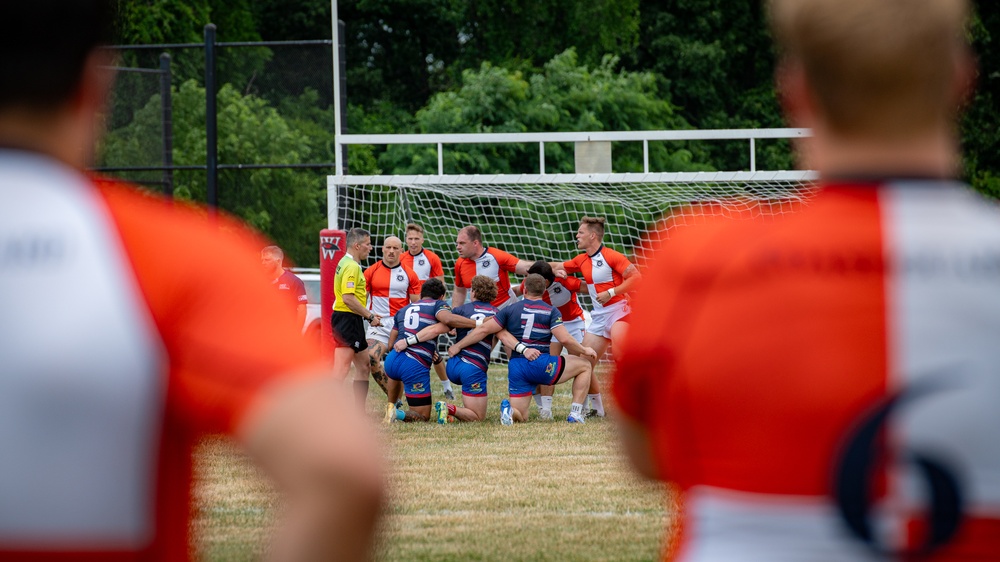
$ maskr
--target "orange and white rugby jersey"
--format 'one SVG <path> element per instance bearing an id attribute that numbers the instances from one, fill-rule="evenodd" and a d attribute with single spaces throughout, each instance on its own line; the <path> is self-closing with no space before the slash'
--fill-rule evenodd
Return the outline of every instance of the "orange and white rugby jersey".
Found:
<path id="1" fill-rule="evenodd" d="M 392 318 L 399 309 L 410 303 L 409 295 L 415 295 L 419 296 L 421 285 L 416 273 L 410 268 L 401 262 L 394 267 L 389 267 L 381 259 L 363 272 L 369 292 L 368 309 L 384 318 Z"/>
<path id="2" fill-rule="evenodd" d="M 900 180 L 857 184 L 829 183 L 798 212 L 762 221 L 712 218 L 706 224 L 678 229 L 659 246 L 633 301 L 632 326 L 617 365 L 612 391 L 624 415 L 646 428 L 660 477 L 681 486 L 684 509 L 679 558 L 685 560 L 863 560 L 872 556 L 860 541 L 850 537 L 832 499 L 854 484 L 836 477 L 840 455 L 862 419 L 888 397 L 922 388 L 924 393 L 897 406 L 880 433 L 896 461 L 888 472 L 870 470 L 869 476 L 896 513 L 914 516 L 896 526 L 900 540 L 920 543 L 918 516 L 928 502 L 920 498 L 922 476 L 906 467 L 904 451 L 918 451 L 944 463 L 944 473 L 956 478 L 964 503 L 958 534 L 930 560 L 1000 560 L 1000 271 L 1000 209 L 956 183 L 937 180 Z M 860 488 L 860 496 L 870 502 L 873 493 Z"/>
<path id="3" fill-rule="evenodd" d="M 403 251 L 400 258 L 402 263 L 415 271 L 422 287 L 423 282 L 430 278 L 443 277 L 444 273 L 442 263 L 438 255 L 432 251 L 425 248 L 418 254 L 414 255 L 407 250 Z"/>
<path id="4" fill-rule="evenodd" d="M 485 249 L 481 255 L 475 259 L 458 258 L 455 267 L 455 283 L 457 287 L 471 288 L 472 278 L 477 275 L 484 275 L 496 281 L 498 289 L 497 296 L 491 304 L 498 308 L 511 298 L 516 296 L 512 291 L 509 279 L 509 273 L 515 272 L 518 258 L 504 251 L 491 247 Z"/>
<path id="5" fill-rule="evenodd" d="M 564 322 L 568 322 L 580 318 L 584 317 L 582 308 L 580 307 L 577 295 L 582 283 L 578 277 L 569 276 L 565 278 L 558 278 L 550 284 L 543 296 L 543 301 L 559 309 L 561 315 Z M 522 280 L 520 287 L 523 295 L 524 283 Z"/>
<path id="6" fill-rule="evenodd" d="M 318 351 L 300 337 L 293 309 L 276 293 L 259 264 L 259 249 L 267 244 L 223 217 L 212 223 L 190 210 L 109 182 L 95 182 L 48 158 L 14 150 L 0 151 L 0 560 L 87 561 L 188 560 L 192 447 L 203 434 L 232 431 L 280 373 L 298 371 L 321 360 Z"/>
<path id="7" fill-rule="evenodd" d="M 603 245 L 594 254 L 590 255 L 584 253 L 571 260 L 564 262 L 563 266 L 567 273 L 581 272 L 587 284 L 593 307 L 599 309 L 627 299 L 626 294 L 616 295 L 603 305 L 598 302 L 596 295 L 622 284 L 625 270 L 632 264 L 624 255 Z"/>

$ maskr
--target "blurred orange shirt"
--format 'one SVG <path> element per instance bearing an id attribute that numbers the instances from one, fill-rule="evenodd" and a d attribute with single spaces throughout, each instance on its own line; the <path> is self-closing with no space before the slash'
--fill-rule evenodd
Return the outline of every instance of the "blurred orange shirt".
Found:
<path id="1" fill-rule="evenodd" d="M 79 515 L 31 513 L 38 523 L 12 535 L 0 534 L 0 560 L 188 560 L 191 553 L 189 532 L 191 515 L 192 449 L 204 434 L 234 432 L 254 405 L 267 398 L 265 389 L 280 378 L 318 367 L 320 352 L 301 337 L 294 310 L 271 286 L 259 262 L 259 250 L 268 244 L 237 222 L 105 180 L 88 180 L 57 171 L 73 185 L 61 185 L 50 172 L 58 166 L 29 166 L 23 176 L 39 185 L 25 185 L 24 198 L 14 194 L 14 204 L 32 205 L 29 189 L 61 199 L 72 196 L 86 205 L 63 205 L 65 217 L 49 216 L 49 209 L 37 206 L 37 224 L 62 224 L 69 250 L 62 261 L 79 261 L 98 279 L 111 279 L 127 289 L 110 301 L 114 310 L 81 318 L 72 305 L 55 311 L 54 322 L 78 322 L 77 337 L 38 343 L 57 359 L 61 370 L 82 385 L 67 416 L 80 415 L 83 420 L 118 415 L 114 400 L 97 412 L 84 409 L 101 402 L 88 396 L 86 377 L 148 378 L 141 393 L 133 393 L 142 404 L 123 406 L 122 431 L 137 424 L 149 428 L 145 442 L 124 431 L 88 436 L 110 451 L 129 446 L 128 462 L 110 467 L 110 472 L 122 471 L 122 481 L 147 483 L 124 492 L 114 473 L 95 475 L 109 490 L 98 506 L 75 505 Z M 113 322 L 144 344 L 137 361 L 146 367 L 124 373 L 87 369 L 102 350 L 82 348 L 69 339 L 89 342 L 88 333 L 100 335 Z M 73 531 L 90 528 L 121 495 L 139 515 L 129 531 L 119 532 L 113 525 L 99 531 Z M 45 478 L 85 487 L 81 464 L 71 461 L 62 466 L 45 466 Z M 40 497 L 25 503 L 40 510 L 62 498 Z M 35 428 L 39 436 L 57 442 L 63 437 L 43 428 Z M 60 532 L 46 534 L 46 520 L 60 519 Z M 98 452 L 77 451 L 64 454 L 84 461 Z M 53 444 L 37 441 L 37 454 L 44 455 Z M 84 237 L 101 242 L 91 247 L 81 241 Z M 95 381 L 89 387 L 105 389 L 107 383 Z M 0 166 L 7 180 L 11 168 Z M 46 302 L 35 301 L 42 314 Z M 81 281 L 66 277 L 66 285 Z M 86 310 L 85 299 L 76 300 Z"/>

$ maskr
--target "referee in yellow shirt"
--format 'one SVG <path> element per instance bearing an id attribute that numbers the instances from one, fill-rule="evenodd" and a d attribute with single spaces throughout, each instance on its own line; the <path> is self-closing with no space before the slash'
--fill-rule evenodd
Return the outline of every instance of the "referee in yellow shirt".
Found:
<path id="1" fill-rule="evenodd" d="M 334 376 L 340 381 L 346 377 L 352 360 L 356 369 L 354 384 L 359 403 L 363 409 L 369 386 L 370 365 L 364 320 L 368 321 L 372 326 L 380 326 L 381 318 L 366 307 L 367 299 L 366 284 L 360 262 L 368 257 L 372 249 L 370 232 L 360 228 L 352 228 L 347 235 L 347 252 L 338 263 L 334 279 L 335 301 L 331 318 L 332 330 L 335 342 L 334 363 Z"/>

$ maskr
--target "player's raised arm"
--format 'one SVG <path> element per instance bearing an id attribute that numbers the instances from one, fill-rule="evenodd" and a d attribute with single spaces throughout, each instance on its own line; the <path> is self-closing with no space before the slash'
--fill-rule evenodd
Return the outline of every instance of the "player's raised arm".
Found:
<path id="1" fill-rule="evenodd" d="M 524 276 L 528 274 L 528 270 L 534 262 L 520 259 L 518 259 L 515 266 L 515 272 L 516 274 Z"/>

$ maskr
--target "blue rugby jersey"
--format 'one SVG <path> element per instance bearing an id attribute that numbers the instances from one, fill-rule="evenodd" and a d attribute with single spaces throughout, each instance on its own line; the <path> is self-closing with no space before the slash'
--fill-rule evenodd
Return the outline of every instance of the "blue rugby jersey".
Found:
<path id="1" fill-rule="evenodd" d="M 436 315 L 440 310 L 450 310 L 450 306 L 444 301 L 426 298 L 410 304 L 400 309 L 394 317 L 394 327 L 397 331 L 397 338 L 391 344 L 398 340 L 417 334 L 421 329 L 438 323 Z M 436 339 L 409 346 L 403 353 L 429 367 L 431 365 L 436 344 Z"/>
<path id="2" fill-rule="evenodd" d="M 526 299 L 506 307 L 498 312 L 495 319 L 522 343 L 536 349 L 545 354 L 549 353 L 549 346 L 552 338 L 551 329 L 562 325 L 562 318 L 559 310 L 541 300 L 530 300 Z"/>
<path id="3" fill-rule="evenodd" d="M 461 350 L 457 356 L 463 360 L 476 366 L 486 371 L 489 364 L 490 355 L 494 342 L 494 338 L 492 335 L 477 343 Z M 474 301 L 460 306 L 454 309 L 454 313 L 474 320 L 487 319 L 497 314 L 498 309 L 491 304 L 478 301 Z M 456 341 L 461 341 L 472 329 L 458 328 Z"/>

